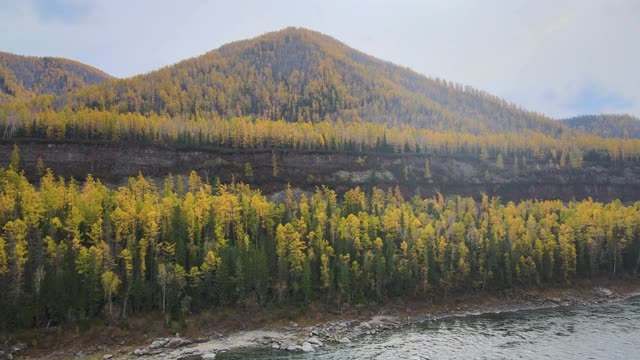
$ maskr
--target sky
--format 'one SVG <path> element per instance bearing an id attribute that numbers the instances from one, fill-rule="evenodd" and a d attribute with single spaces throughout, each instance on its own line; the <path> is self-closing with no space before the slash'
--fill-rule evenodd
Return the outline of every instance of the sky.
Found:
<path id="1" fill-rule="evenodd" d="M 94 66 L 119 78 L 147 72 L 214 49 L 224 44 L 292 26 L 304 27 L 330 35 L 352 47 L 374 56 L 412 69 L 422 74 L 473 86 L 503 98 L 526 109 L 557 118 L 589 113 L 628 113 L 640 117 L 640 0 L 446 0 L 362 0 L 232 0 L 0 0 L 0 50 L 25 55 L 66 57 Z"/>

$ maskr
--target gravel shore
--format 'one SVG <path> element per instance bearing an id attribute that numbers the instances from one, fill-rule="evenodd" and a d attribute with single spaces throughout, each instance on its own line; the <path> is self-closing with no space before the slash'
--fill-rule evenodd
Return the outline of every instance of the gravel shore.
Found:
<path id="1" fill-rule="evenodd" d="M 181 337 L 178 333 L 171 337 L 157 338 L 137 346 L 126 345 L 118 346 L 99 346 L 75 350 L 71 349 L 49 353 L 45 356 L 39 356 L 25 348 L 24 344 L 14 344 L 15 349 L 0 350 L 0 360 L 21 358 L 92 359 L 164 359 L 187 360 L 214 359 L 217 353 L 250 348 L 272 348 L 281 351 L 296 351 L 313 352 L 319 347 L 342 343 L 356 342 L 366 336 L 373 336 L 382 332 L 398 329 L 405 326 L 451 317 L 455 317 L 526 310 L 561 306 L 584 305 L 606 302 L 619 301 L 632 296 L 640 296 L 640 283 L 634 282 L 605 287 L 599 286 L 586 286 L 564 289 L 510 291 L 492 294 L 481 294 L 456 298 L 446 303 L 434 304 L 415 302 L 392 306 L 383 306 L 376 309 L 375 313 L 357 314 L 347 312 L 333 316 L 330 321 L 298 323 L 292 322 L 287 324 L 219 333 L 215 329 L 207 336 L 196 338 Z"/>

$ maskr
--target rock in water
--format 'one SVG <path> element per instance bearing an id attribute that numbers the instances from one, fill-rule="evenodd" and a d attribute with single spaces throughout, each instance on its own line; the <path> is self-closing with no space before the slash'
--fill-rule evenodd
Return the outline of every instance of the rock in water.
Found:
<path id="1" fill-rule="evenodd" d="M 313 352 L 315 351 L 312 345 L 308 342 L 304 342 L 302 345 L 302 351 L 307 352 Z"/>
<path id="2" fill-rule="evenodd" d="M 610 290 L 606 288 L 600 287 L 594 289 L 594 293 L 596 296 L 603 297 L 609 297 L 613 296 L 613 291 Z"/>
<path id="3" fill-rule="evenodd" d="M 165 346 L 169 341 L 168 339 L 158 339 L 154 341 L 153 341 L 151 345 L 149 345 L 149 348 L 152 349 L 157 349 Z"/>
<path id="4" fill-rule="evenodd" d="M 350 339 L 346 337 L 343 337 L 339 339 L 338 342 L 341 343 L 351 343 Z"/>
<path id="5" fill-rule="evenodd" d="M 210 360 L 215 359 L 216 355 L 215 353 L 206 353 L 208 354 L 204 354 L 202 357 L 203 360 Z"/>
<path id="6" fill-rule="evenodd" d="M 323 344 L 322 341 L 321 341 L 316 337 L 312 337 L 308 339 L 307 342 L 313 345 L 320 346 L 324 345 Z"/>
<path id="7" fill-rule="evenodd" d="M 173 338 L 168 341 L 165 346 L 165 347 L 170 348 L 177 348 L 182 347 L 188 345 L 192 343 L 190 340 L 177 337 L 178 338 Z"/>
<path id="8" fill-rule="evenodd" d="M 193 354 L 189 354 L 181 355 L 179 358 L 178 356 L 178 360 L 202 360 L 204 355 L 197 353 Z"/>

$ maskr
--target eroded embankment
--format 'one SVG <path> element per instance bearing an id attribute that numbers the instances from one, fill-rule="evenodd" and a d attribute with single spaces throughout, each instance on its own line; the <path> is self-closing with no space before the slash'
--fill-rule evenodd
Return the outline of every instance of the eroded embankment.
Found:
<path id="1" fill-rule="evenodd" d="M 96 143 L 58 143 L 42 141 L 23 141 L 18 143 L 25 172 L 33 180 L 39 178 L 38 162 L 53 170 L 54 174 L 81 179 L 91 174 L 111 186 L 123 185 L 129 176 L 135 176 L 140 172 L 145 176 L 159 180 L 169 174 L 187 174 L 194 169 L 201 177 L 212 182 L 218 177 L 222 182 L 241 181 L 260 188 L 267 194 L 282 191 L 287 185 L 311 192 L 318 186 L 325 185 L 339 192 L 358 186 L 367 190 L 375 186 L 383 189 L 398 186 L 407 197 L 414 195 L 433 196 L 437 191 L 446 196 L 470 196 L 478 198 L 483 194 L 500 197 L 505 200 L 541 199 L 580 200 L 588 197 L 605 202 L 617 199 L 627 202 L 640 200 L 640 162 L 593 162 L 585 161 L 581 169 L 560 168 L 546 164 L 531 163 L 527 165 L 497 167 L 493 160 L 482 161 L 474 157 L 413 154 L 330 152 L 295 150 L 258 150 L 224 149 L 194 150 L 155 146 L 141 146 L 130 144 Z M 13 143 L 0 143 L 0 167 L 8 164 Z M 430 178 L 425 178 L 425 163 L 429 158 Z M 248 163 L 251 168 L 252 176 L 245 171 Z"/>

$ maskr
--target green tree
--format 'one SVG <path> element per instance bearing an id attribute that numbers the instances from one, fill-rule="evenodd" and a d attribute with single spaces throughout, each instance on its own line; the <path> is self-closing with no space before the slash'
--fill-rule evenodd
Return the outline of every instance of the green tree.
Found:
<path id="1" fill-rule="evenodd" d="M 501 153 L 499 153 L 497 157 L 496 163 L 496 167 L 500 169 L 504 169 L 504 161 Z"/>
<path id="2" fill-rule="evenodd" d="M 426 159 L 425 162 L 424 178 L 430 182 L 432 181 L 432 176 L 430 166 L 429 159 Z"/>
<path id="3" fill-rule="evenodd" d="M 245 166 L 245 178 L 250 181 L 253 181 L 254 179 L 254 175 L 252 167 L 250 163 L 246 161 Z"/>
<path id="4" fill-rule="evenodd" d="M 19 172 L 21 168 L 20 153 L 20 152 L 19 148 L 17 144 L 14 144 L 10 157 L 9 169 L 15 171 L 15 172 Z"/>
<path id="5" fill-rule="evenodd" d="M 306 304 L 311 303 L 313 296 L 313 290 L 312 275 L 311 266 L 309 261 L 305 261 L 303 265 L 303 271 L 302 275 L 303 281 L 303 286 L 304 300 Z"/>
<path id="6" fill-rule="evenodd" d="M 274 151 L 273 153 L 272 151 L 272 157 L 271 161 L 272 169 L 272 173 L 273 177 L 278 177 L 279 171 L 277 158 Z"/>
<path id="7" fill-rule="evenodd" d="M 8 261 L 6 249 L 6 244 L 5 240 L 1 237 L 0 238 L 0 275 L 3 274 L 7 273 L 9 270 L 8 265 Z"/>
<path id="8" fill-rule="evenodd" d="M 112 306 L 113 298 L 116 294 L 121 282 L 117 275 L 111 271 L 107 271 L 102 274 L 101 279 L 103 290 L 108 303 L 109 309 L 109 315 L 111 318 L 112 310 Z"/>

